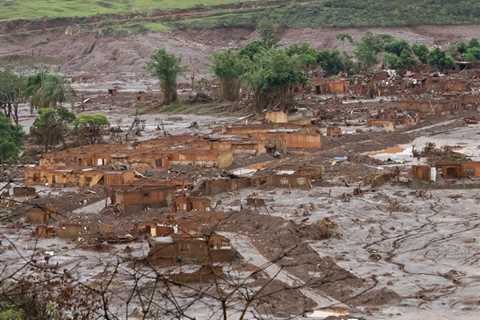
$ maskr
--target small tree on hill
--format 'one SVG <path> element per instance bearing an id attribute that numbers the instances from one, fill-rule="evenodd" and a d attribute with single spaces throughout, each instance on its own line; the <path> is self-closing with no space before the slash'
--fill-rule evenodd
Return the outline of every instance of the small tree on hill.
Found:
<path id="1" fill-rule="evenodd" d="M 303 65 L 301 60 L 296 56 L 289 56 L 286 51 L 281 49 L 271 49 L 265 50 L 255 56 L 253 61 L 244 77 L 247 82 L 254 92 L 256 110 L 259 112 L 266 108 L 277 107 L 286 108 L 293 103 L 294 91 L 296 86 L 306 84 L 307 78 L 303 71 Z"/>
<path id="2" fill-rule="evenodd" d="M 150 61 L 147 66 L 148 70 L 150 71 L 153 76 L 157 77 L 160 81 L 161 88 L 164 96 L 164 101 L 163 103 L 167 105 L 177 101 L 177 78 L 184 70 L 181 64 L 181 60 L 174 55 L 169 53 L 164 49 L 158 49 L 152 56 Z"/>
<path id="3" fill-rule="evenodd" d="M 0 163 L 4 163 L 17 158 L 21 150 L 22 150 L 24 134 L 21 127 L 13 124 L 10 119 L 1 114 L 0 115 Z"/>
<path id="4" fill-rule="evenodd" d="M 221 85 L 221 94 L 223 99 L 230 101 L 234 101 L 238 100 L 240 91 L 240 80 L 244 73 L 245 73 L 248 61 L 236 51 L 232 50 L 219 51 L 213 55 L 211 60 L 213 61 L 212 69 L 215 75 L 220 79 Z"/>
<path id="5" fill-rule="evenodd" d="M 92 115 L 80 115 L 76 120 L 74 124 L 78 135 L 81 138 L 88 144 L 94 144 L 98 143 L 102 140 L 102 136 L 105 130 L 109 126 L 109 122 L 106 116 L 102 114 L 96 114 Z"/>
<path id="6" fill-rule="evenodd" d="M 70 125 L 75 121 L 75 115 L 63 107 L 59 107 L 57 108 L 43 108 L 39 110 L 39 114 L 36 119 L 30 131 L 30 133 L 36 143 L 44 146 L 44 151 L 48 152 L 50 148 L 64 142 L 66 136 L 70 129 Z"/>
<path id="7" fill-rule="evenodd" d="M 266 46 L 266 47 L 271 48 L 275 46 L 280 40 L 280 25 L 269 18 L 261 19 L 257 24 L 256 29 L 262 41 Z"/>

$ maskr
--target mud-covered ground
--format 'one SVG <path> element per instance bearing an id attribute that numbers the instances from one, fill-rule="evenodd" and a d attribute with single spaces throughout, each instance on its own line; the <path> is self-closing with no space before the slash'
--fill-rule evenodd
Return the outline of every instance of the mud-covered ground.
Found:
<path id="1" fill-rule="evenodd" d="M 64 30 L 52 32 L 36 32 L 32 34 L 25 32 L 18 34 L 11 31 L 7 34 L 0 34 L 0 64 L 10 63 L 17 65 L 48 65 L 52 70 L 64 73 L 69 76 L 82 77 L 88 82 L 95 81 L 97 87 L 111 87 L 115 84 L 130 83 L 142 89 L 156 83 L 149 80 L 150 76 L 145 69 L 145 65 L 155 48 L 162 47 L 182 57 L 182 61 L 188 68 L 183 81 L 190 81 L 191 74 L 195 73 L 197 79 L 209 76 L 209 56 L 215 51 L 224 48 L 241 46 L 257 36 L 254 31 L 246 29 L 206 29 L 208 30 L 174 31 L 170 32 L 135 34 L 127 36 L 98 36 L 93 33 L 80 33 L 72 35 Z M 480 26 L 417 26 L 408 28 L 353 28 L 333 29 L 329 28 L 313 29 L 288 29 L 283 33 L 281 42 L 285 44 L 308 42 L 317 48 L 339 48 L 350 50 L 350 47 L 337 41 L 335 36 L 341 33 L 350 33 L 354 39 L 358 39 L 367 32 L 386 33 L 415 42 L 423 42 L 432 45 L 468 39 L 476 36 L 480 30 Z"/>

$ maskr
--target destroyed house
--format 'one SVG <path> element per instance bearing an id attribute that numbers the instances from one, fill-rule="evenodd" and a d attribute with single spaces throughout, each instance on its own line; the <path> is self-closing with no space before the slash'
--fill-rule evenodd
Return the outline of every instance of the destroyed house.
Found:
<path id="1" fill-rule="evenodd" d="M 315 127 L 309 127 L 287 124 L 281 127 L 272 125 L 233 126 L 225 127 L 225 134 L 243 136 L 248 137 L 260 142 L 267 144 L 275 144 L 276 141 L 280 142 L 289 148 L 321 148 L 321 135 Z"/>
<path id="2" fill-rule="evenodd" d="M 342 129 L 339 127 L 327 127 L 327 136 L 330 137 L 338 137 L 342 136 Z"/>
<path id="3" fill-rule="evenodd" d="M 242 154 L 260 155 L 266 152 L 265 148 L 265 144 L 261 142 L 243 137 L 238 137 L 232 136 L 226 137 L 220 136 L 222 137 L 210 137 L 209 139 L 210 149 L 220 151 L 232 151 L 233 155 Z"/>
<path id="4" fill-rule="evenodd" d="M 395 109 L 389 109 L 387 110 L 383 110 L 374 116 L 371 117 L 367 122 L 368 126 L 379 127 L 390 127 L 394 128 L 397 126 L 413 126 L 419 121 L 419 117 L 417 113 L 413 111 L 403 111 Z"/>
<path id="5" fill-rule="evenodd" d="M 145 210 L 149 208 L 154 208 L 171 207 L 173 203 L 177 189 L 177 185 L 171 184 L 173 185 L 143 186 L 145 185 L 115 187 L 108 192 L 112 204 L 123 211 L 129 211 Z"/>
<path id="6" fill-rule="evenodd" d="M 225 214 L 222 212 L 210 212 L 207 214 L 199 214 L 195 213 L 191 214 L 182 214 L 178 212 L 174 214 L 165 216 L 155 221 L 144 221 L 136 224 L 131 232 L 134 234 L 146 234 L 152 237 L 167 236 L 174 234 L 187 236 L 200 235 L 211 232 L 210 229 L 225 219 Z"/>
<path id="7" fill-rule="evenodd" d="M 465 92 L 472 91 L 468 80 L 459 78 L 442 77 L 442 76 L 437 77 L 431 76 L 427 78 L 425 85 L 426 90 L 430 92 L 435 92 L 439 93 L 446 92 Z"/>
<path id="8" fill-rule="evenodd" d="M 62 167 L 79 167 L 102 166 L 108 165 L 111 161 L 111 155 L 120 152 L 127 152 L 131 149 L 128 145 L 120 144 L 97 144 L 95 145 L 90 145 L 74 148 L 70 148 L 63 151 L 53 152 L 43 155 L 40 161 L 40 166 L 57 168 Z"/>
<path id="9" fill-rule="evenodd" d="M 235 252 L 232 248 L 228 239 L 218 234 L 214 234 L 207 236 L 174 235 L 166 237 L 153 238 L 150 242 L 151 247 L 147 259 L 151 263 L 155 265 L 168 266 L 187 264 L 201 265 L 219 263 L 228 263 L 234 260 L 235 256 Z"/>
<path id="10" fill-rule="evenodd" d="M 439 176 L 445 179 L 477 178 L 480 177 L 480 162 L 470 161 L 465 161 L 461 162 L 455 161 L 439 161 L 434 164 L 434 166 L 424 165 L 418 165 L 412 166 L 412 174 L 416 179 L 426 181 L 436 181 L 438 175 Z"/>
<path id="11" fill-rule="evenodd" d="M 480 177 L 480 162 L 468 161 L 463 162 L 445 161 L 435 163 L 435 167 L 439 175 L 445 178 L 459 178 L 476 177 Z"/>
<path id="12" fill-rule="evenodd" d="M 286 112 L 280 111 L 269 111 L 265 113 L 265 121 L 268 123 L 288 123 L 288 116 Z"/>
<path id="13" fill-rule="evenodd" d="M 183 148 L 164 150 L 152 148 L 153 149 L 144 149 L 128 154 L 127 161 L 129 165 L 142 163 L 151 168 L 163 169 L 167 170 L 173 165 L 180 165 L 202 167 L 213 167 L 228 168 L 233 161 L 233 154 L 229 151 L 220 151 L 205 149 L 197 149 Z"/>
<path id="14" fill-rule="evenodd" d="M 459 96 L 450 96 L 452 97 L 445 96 L 434 99 L 408 99 L 390 103 L 390 104 L 395 105 L 397 109 L 407 111 L 413 111 L 420 114 L 431 115 L 441 115 L 454 114 L 460 111 L 471 110 L 476 110 L 477 105 L 480 103 L 480 96 L 470 95 L 461 95 Z"/>
<path id="15" fill-rule="evenodd" d="M 51 187 L 66 187 L 71 186 L 88 187 L 92 187 L 103 183 L 103 179 L 104 175 L 102 171 L 93 168 L 75 169 L 51 169 L 43 167 L 27 167 L 24 172 L 25 182 L 25 186 L 43 185 L 47 185 Z"/>
<path id="16" fill-rule="evenodd" d="M 253 177 L 254 183 L 256 186 L 260 186 L 284 188 L 310 189 L 315 181 L 321 180 L 324 172 L 324 166 L 301 166 L 287 165 L 274 168 L 275 169 L 268 169 L 261 171 Z"/>
<path id="17" fill-rule="evenodd" d="M 312 79 L 312 85 L 315 90 L 315 93 L 320 95 L 335 94 L 333 95 L 342 94 L 347 94 L 349 89 L 349 83 L 347 79 L 332 79 L 318 78 L 319 77 Z"/>
<path id="18" fill-rule="evenodd" d="M 175 212 L 182 212 L 199 211 L 203 212 L 211 210 L 211 203 L 210 199 L 206 197 L 184 196 L 177 196 L 175 199 L 175 204 L 174 208 Z"/>
<path id="19" fill-rule="evenodd" d="M 200 137 L 185 134 L 180 135 L 161 137 L 157 138 L 139 142 L 135 143 L 134 146 L 136 150 L 149 149 L 155 148 L 164 150 L 168 149 L 173 145 L 194 145 L 203 141 L 204 140 Z"/>
<path id="20" fill-rule="evenodd" d="M 412 174 L 416 179 L 426 181 L 432 181 L 432 178 L 435 179 L 435 172 L 433 172 L 431 167 L 427 165 L 413 165 L 411 171 L 412 169 Z M 434 168 L 433 168 L 434 171 L 436 169 Z"/>

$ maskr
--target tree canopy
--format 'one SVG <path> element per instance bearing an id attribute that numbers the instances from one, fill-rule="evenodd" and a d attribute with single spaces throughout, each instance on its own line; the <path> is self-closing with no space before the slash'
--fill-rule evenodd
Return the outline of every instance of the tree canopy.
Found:
<path id="1" fill-rule="evenodd" d="M 283 49 L 270 49 L 264 50 L 254 56 L 254 59 L 244 77 L 246 81 L 253 90 L 255 94 L 256 104 L 257 110 L 272 106 L 282 105 L 284 107 L 291 103 L 293 98 L 293 90 L 296 85 L 302 85 L 308 81 L 303 69 L 303 63 L 297 55 L 291 56 Z"/>
<path id="2" fill-rule="evenodd" d="M 239 53 L 241 56 L 249 58 L 251 60 L 253 60 L 254 56 L 259 53 L 263 50 L 268 49 L 268 48 L 263 41 L 259 40 L 254 40 L 242 48 L 240 49 Z"/>
<path id="3" fill-rule="evenodd" d="M 307 68 L 317 65 L 318 55 L 317 49 L 312 48 L 310 44 L 306 43 L 299 44 L 293 44 L 288 47 L 286 51 L 289 56 L 296 56 L 304 67 Z"/>
<path id="4" fill-rule="evenodd" d="M 161 86 L 164 96 L 164 104 L 169 104 L 177 100 L 177 77 L 184 71 L 184 67 L 181 64 L 181 59 L 172 54 L 170 54 L 164 49 L 157 49 L 154 53 L 151 58 L 149 63 L 147 64 L 147 68 L 153 76 L 157 77 L 160 81 Z"/>
<path id="5" fill-rule="evenodd" d="M 225 50 L 214 53 L 211 59 L 212 63 L 211 68 L 215 75 L 220 79 L 223 99 L 231 101 L 237 100 L 239 96 L 240 84 L 240 79 L 246 71 L 249 61 L 248 57 L 242 56 L 237 50 Z"/>
<path id="6" fill-rule="evenodd" d="M 2 114 L 0 114 L 0 162 L 3 163 L 16 159 L 21 151 L 23 146 L 23 142 L 24 134 L 22 128 L 12 123 L 10 119 L 6 117 Z"/>
<path id="7" fill-rule="evenodd" d="M 27 78 L 26 87 L 26 96 L 30 97 L 30 101 L 32 106 L 40 108 L 56 107 L 57 105 L 66 101 L 69 89 L 64 78 L 58 75 L 45 72 L 41 72 Z"/>
<path id="8" fill-rule="evenodd" d="M 86 143 L 91 144 L 99 143 L 101 140 L 103 131 L 109 126 L 109 122 L 106 116 L 102 114 L 96 114 L 88 115 L 84 114 L 79 116 L 78 116 L 74 123 L 75 129 L 79 137 L 84 139 Z"/>
<path id="9" fill-rule="evenodd" d="M 427 58 L 429 65 L 435 68 L 440 71 L 443 71 L 454 68 L 454 61 L 452 57 L 450 55 L 438 48 L 434 48 L 429 54 Z"/>
<path id="10" fill-rule="evenodd" d="M 211 68 L 213 72 L 217 77 L 222 78 L 238 78 L 242 76 L 246 71 L 248 62 L 238 51 L 229 49 L 230 50 L 225 50 L 214 53 L 211 58 L 212 64 Z"/>
<path id="11" fill-rule="evenodd" d="M 317 59 L 318 63 L 324 71 L 326 76 L 336 75 L 342 72 L 350 72 L 353 66 L 353 63 L 348 55 L 337 50 L 322 50 L 318 52 Z"/>
<path id="12" fill-rule="evenodd" d="M 63 107 L 58 107 L 56 108 L 41 108 L 37 117 L 30 130 L 32 136 L 35 140 L 37 144 L 43 145 L 46 153 L 53 146 L 63 143 L 72 123 L 75 121 L 75 115 Z"/>

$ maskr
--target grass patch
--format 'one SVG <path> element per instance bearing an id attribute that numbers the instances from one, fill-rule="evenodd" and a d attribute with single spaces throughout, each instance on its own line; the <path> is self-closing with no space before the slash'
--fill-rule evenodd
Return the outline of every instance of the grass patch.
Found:
<path id="1" fill-rule="evenodd" d="M 168 25 L 158 22 L 147 22 L 149 23 L 144 23 L 143 25 L 146 30 L 153 32 L 159 32 L 159 33 L 163 32 L 167 32 L 171 31 L 171 29 Z"/>
<path id="2" fill-rule="evenodd" d="M 0 0 L 0 20 L 20 19 L 22 18 L 27 19 L 47 17 L 83 17 L 104 14 L 129 13 L 133 11 L 144 12 L 155 10 L 186 9 L 201 6 L 209 6 L 250 1 L 248 0 Z"/>

